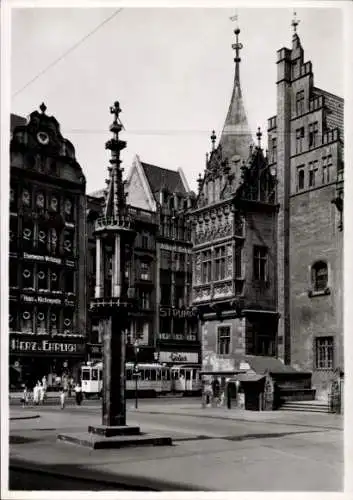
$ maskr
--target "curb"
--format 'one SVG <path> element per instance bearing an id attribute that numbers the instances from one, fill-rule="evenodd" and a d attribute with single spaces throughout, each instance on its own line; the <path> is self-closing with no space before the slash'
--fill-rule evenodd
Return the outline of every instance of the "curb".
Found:
<path id="1" fill-rule="evenodd" d="M 144 413 L 154 415 L 152 414 L 175 415 L 196 418 L 201 418 L 199 417 L 210 419 L 226 420 L 235 422 L 244 422 L 252 424 L 253 423 L 257 424 L 264 423 L 274 425 L 282 425 L 302 427 L 313 428 L 318 428 L 328 430 L 334 430 L 343 431 L 344 429 L 340 427 L 335 427 L 331 425 L 324 425 L 321 423 L 306 424 L 287 421 L 276 420 L 246 419 L 247 418 L 219 415 L 216 414 L 212 415 L 191 413 L 187 413 L 162 411 L 139 409 L 138 410 L 132 409 L 135 414 Z M 290 413 L 288 410 L 286 413 L 288 417 Z M 310 415 L 317 415 L 312 412 Z M 299 412 L 294 412 L 297 414 Z"/>
<path id="2" fill-rule="evenodd" d="M 10 420 L 22 420 L 33 419 L 40 418 L 40 415 L 32 415 L 30 416 L 13 417 L 10 417 L 9 421 Z"/>
<path id="3" fill-rule="evenodd" d="M 129 476 L 103 472 L 97 470 L 96 475 L 101 477 L 92 477 L 92 469 L 87 471 L 83 468 L 74 473 L 65 471 L 58 471 L 55 466 L 47 466 L 24 461 L 20 459 L 10 459 L 9 464 L 9 473 L 11 470 L 22 472 L 41 474 L 61 479 L 67 479 L 87 482 L 88 490 L 95 488 L 99 485 L 109 486 L 116 491 L 119 490 L 119 486 L 126 490 L 135 491 L 203 491 L 203 489 L 187 485 L 160 480 L 157 480 L 140 477 Z M 88 487 L 91 483 L 92 488 Z"/>

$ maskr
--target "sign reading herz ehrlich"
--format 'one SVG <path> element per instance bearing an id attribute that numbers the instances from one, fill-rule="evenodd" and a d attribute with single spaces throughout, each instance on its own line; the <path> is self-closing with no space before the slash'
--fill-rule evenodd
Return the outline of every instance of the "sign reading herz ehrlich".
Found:
<path id="1" fill-rule="evenodd" d="M 85 349 L 83 344 L 70 343 L 54 342 L 48 340 L 36 341 L 25 341 L 17 339 L 12 339 L 10 345 L 10 351 L 31 352 L 35 352 L 60 353 L 80 353 Z"/>

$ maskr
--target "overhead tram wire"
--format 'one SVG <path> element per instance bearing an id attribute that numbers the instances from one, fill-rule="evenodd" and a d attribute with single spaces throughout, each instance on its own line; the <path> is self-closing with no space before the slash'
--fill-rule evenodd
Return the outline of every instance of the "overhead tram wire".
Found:
<path id="1" fill-rule="evenodd" d="M 13 92 L 12 97 L 16 97 L 19 94 L 43 75 L 50 69 L 56 65 L 73 51 L 77 48 L 85 41 L 94 34 L 104 25 L 111 21 L 115 16 L 123 10 L 123 8 L 119 8 L 110 16 L 104 20 L 95 28 L 86 35 L 72 46 L 60 56 L 46 67 L 22 87 L 14 93 Z"/>

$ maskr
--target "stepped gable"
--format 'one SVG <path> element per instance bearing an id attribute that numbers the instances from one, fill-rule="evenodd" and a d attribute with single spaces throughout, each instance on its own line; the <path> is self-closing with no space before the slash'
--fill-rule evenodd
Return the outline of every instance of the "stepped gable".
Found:
<path id="1" fill-rule="evenodd" d="M 318 88 L 314 86 L 313 91 L 313 95 L 316 97 L 320 96 L 324 97 L 325 105 L 327 109 L 327 116 L 326 120 L 328 129 L 331 130 L 337 128 L 339 129 L 340 137 L 341 140 L 344 141 L 344 99 L 340 97 Z"/>

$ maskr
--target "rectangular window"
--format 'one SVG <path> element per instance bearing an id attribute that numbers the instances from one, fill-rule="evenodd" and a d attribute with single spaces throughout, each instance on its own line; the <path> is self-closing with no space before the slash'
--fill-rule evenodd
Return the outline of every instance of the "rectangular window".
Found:
<path id="1" fill-rule="evenodd" d="M 305 133 L 304 132 L 304 127 L 300 127 L 300 128 L 296 130 L 296 154 L 303 152 L 304 142 Z"/>
<path id="2" fill-rule="evenodd" d="M 201 256 L 202 260 L 201 273 L 202 273 L 201 278 L 202 283 L 207 283 L 211 282 L 212 277 L 211 274 L 212 265 L 211 260 L 211 252 L 212 251 L 209 250 L 202 252 Z"/>
<path id="3" fill-rule="evenodd" d="M 267 247 L 255 246 L 254 249 L 254 258 L 253 263 L 254 267 L 253 274 L 255 280 L 266 281 L 267 279 L 267 269 L 268 251 Z"/>
<path id="4" fill-rule="evenodd" d="M 317 146 L 318 146 L 318 122 L 314 122 L 314 123 L 309 124 L 309 148 L 313 148 Z"/>
<path id="5" fill-rule="evenodd" d="M 140 279 L 143 280 L 149 280 L 151 279 L 150 274 L 150 266 L 149 264 L 145 262 L 141 262 L 140 269 Z"/>
<path id="6" fill-rule="evenodd" d="M 297 168 L 297 192 L 304 189 L 305 187 L 305 173 L 304 166 L 302 165 Z"/>
<path id="7" fill-rule="evenodd" d="M 222 355 L 226 355 L 230 354 L 230 326 L 221 326 L 223 327 L 218 327 L 217 336 L 217 354 Z"/>
<path id="8" fill-rule="evenodd" d="M 215 271 L 215 275 L 214 277 L 215 281 L 225 279 L 226 256 L 226 248 L 227 247 L 223 246 L 215 249 L 215 255 L 214 259 L 215 267 L 214 266 Z"/>
<path id="9" fill-rule="evenodd" d="M 334 347 L 334 341 L 333 337 L 316 337 L 315 347 L 316 369 L 333 369 Z"/>
<path id="10" fill-rule="evenodd" d="M 297 92 L 296 97 L 296 115 L 299 116 L 303 114 L 304 112 L 304 90 L 300 90 L 302 91 Z"/>

